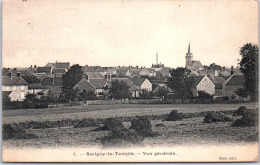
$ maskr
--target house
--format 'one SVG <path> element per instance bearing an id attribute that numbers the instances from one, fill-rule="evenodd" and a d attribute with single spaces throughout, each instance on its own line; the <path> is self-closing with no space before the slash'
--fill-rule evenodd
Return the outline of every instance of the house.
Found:
<path id="1" fill-rule="evenodd" d="M 41 85 L 43 85 L 47 90 L 48 88 L 49 95 L 51 95 L 51 97 L 59 97 L 61 95 L 62 91 L 62 78 L 60 77 L 46 77 L 41 81 Z"/>
<path id="2" fill-rule="evenodd" d="M 156 71 L 156 77 L 160 78 L 161 77 L 169 77 L 170 76 L 169 69 L 167 69 L 164 67 L 165 68 L 160 69 L 162 70 Z"/>
<path id="3" fill-rule="evenodd" d="M 164 64 L 159 63 L 161 64 L 152 64 L 151 70 L 152 69 L 156 71 L 156 72 L 162 70 L 160 69 L 164 68 Z"/>
<path id="4" fill-rule="evenodd" d="M 218 74 L 218 76 L 223 77 L 227 77 L 228 76 L 229 77 L 231 75 L 229 71 L 225 70 L 217 70 Z"/>
<path id="5" fill-rule="evenodd" d="M 73 88 L 73 90 L 78 90 L 79 93 L 83 93 L 85 91 L 94 91 L 95 89 L 95 87 L 91 84 L 90 83 L 86 78 L 84 78 L 76 84 Z"/>
<path id="6" fill-rule="evenodd" d="M 205 75 L 206 76 L 194 76 L 191 78 L 195 81 L 194 82 L 192 86 L 192 90 L 193 96 L 198 96 L 198 91 L 203 91 L 211 95 L 214 95 L 215 93 L 215 86 L 213 82 Z"/>
<path id="7" fill-rule="evenodd" d="M 38 67 L 37 69 L 37 73 L 35 74 L 39 75 L 44 74 L 48 75 L 52 75 L 53 73 L 53 67 Z"/>
<path id="8" fill-rule="evenodd" d="M 131 92 L 132 96 L 132 97 L 136 98 L 134 97 L 140 97 L 140 90 L 138 90 L 131 80 L 129 78 L 125 77 L 121 78 L 111 78 L 111 80 L 112 82 L 117 80 L 118 81 L 124 81 L 127 85 L 128 87 L 129 85 L 129 89 L 127 89 Z"/>
<path id="9" fill-rule="evenodd" d="M 39 84 L 28 84 L 28 93 L 30 94 L 32 94 L 37 95 L 35 96 L 39 98 L 43 96 L 48 96 L 49 89 L 45 86 L 41 85 L 43 84 L 37 83 Z"/>
<path id="10" fill-rule="evenodd" d="M 225 81 L 226 80 L 222 77 L 211 77 L 210 79 L 213 83 L 215 86 L 215 96 L 219 97 L 223 96 L 222 91 L 222 85 Z"/>
<path id="11" fill-rule="evenodd" d="M 227 96 L 229 97 L 234 96 L 238 96 L 235 93 L 236 90 L 240 88 L 244 88 L 245 79 L 243 75 L 238 74 L 234 74 L 230 76 L 223 84 L 222 88 L 223 96 Z"/>
<path id="12" fill-rule="evenodd" d="M 125 74 L 125 76 L 133 78 L 134 77 L 140 77 L 139 72 L 143 69 L 130 67 L 129 68 Z"/>
<path id="13" fill-rule="evenodd" d="M 53 75 L 56 77 L 62 77 L 62 75 L 66 74 L 67 70 L 66 72 L 66 69 L 62 68 L 54 68 L 53 71 Z"/>
<path id="14" fill-rule="evenodd" d="M 116 70 L 116 74 L 114 74 L 118 77 L 125 77 L 128 70 L 128 67 L 117 67 Z"/>
<path id="15" fill-rule="evenodd" d="M 56 77 L 62 77 L 62 75 L 66 73 L 66 71 L 67 73 L 70 67 L 70 63 L 68 62 L 57 62 L 55 63 L 49 63 L 44 67 L 51 68 L 52 68 L 52 74 Z"/>
<path id="16" fill-rule="evenodd" d="M 70 67 L 70 63 L 68 62 L 57 62 L 56 60 L 56 63 L 49 63 L 44 67 L 49 67 L 54 68 L 63 69 L 67 71 L 68 71 Z"/>
<path id="17" fill-rule="evenodd" d="M 104 92 L 108 89 L 105 88 L 109 85 L 107 85 L 107 81 L 104 79 L 90 79 L 84 78 L 76 84 L 73 88 L 74 90 L 78 90 L 80 92 L 78 93 L 83 93 L 84 91 L 88 92 L 89 91 L 94 91 L 97 96 L 100 97 L 98 96 L 103 96 Z"/>
<path id="18" fill-rule="evenodd" d="M 112 75 L 116 75 L 116 73 L 117 69 L 114 67 L 110 67 L 106 69 L 107 73 L 108 74 Z"/>
<path id="19" fill-rule="evenodd" d="M 2 91 L 5 92 L 12 92 L 7 96 L 9 96 L 11 101 L 21 101 L 25 100 L 26 96 L 28 92 L 28 84 L 22 77 L 18 76 L 13 76 L 10 72 L 8 76 L 2 76 Z"/>
<path id="20" fill-rule="evenodd" d="M 146 78 L 141 78 L 138 77 L 130 79 L 138 90 L 139 90 L 141 94 L 142 90 L 145 90 L 149 92 L 152 91 L 152 83 Z"/>
<path id="21" fill-rule="evenodd" d="M 156 71 L 154 69 L 148 68 L 143 68 L 139 73 L 140 76 L 142 76 L 155 77 L 156 75 Z"/>
<path id="22" fill-rule="evenodd" d="M 91 66 L 85 65 L 87 66 L 82 66 L 81 68 L 84 72 L 85 73 L 93 73 L 93 72 L 102 74 L 103 76 L 108 73 L 105 71 L 107 70 L 105 70 L 100 66 Z"/>
<path id="23" fill-rule="evenodd" d="M 193 55 L 190 50 L 190 45 L 189 43 L 188 49 L 188 53 L 186 53 L 186 66 L 184 66 L 188 69 L 193 70 L 203 70 L 204 68 L 200 61 L 193 61 Z"/>

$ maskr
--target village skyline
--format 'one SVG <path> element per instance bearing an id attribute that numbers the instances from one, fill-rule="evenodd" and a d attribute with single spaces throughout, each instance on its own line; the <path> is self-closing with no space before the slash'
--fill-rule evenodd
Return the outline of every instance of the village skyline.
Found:
<path id="1" fill-rule="evenodd" d="M 165 0 L 158 3 L 143 1 L 124 1 L 120 2 L 102 1 L 97 1 L 90 3 L 82 1 L 69 1 L 65 3 L 58 1 L 25 1 L 3 1 L 3 36 L 2 67 L 26 67 L 33 65 L 44 66 L 46 63 L 58 61 L 64 62 L 68 61 L 72 64 L 86 65 L 113 66 L 137 66 L 135 65 L 149 67 L 155 63 L 155 57 L 157 51 L 158 53 L 160 62 L 166 66 L 175 68 L 179 66 L 185 66 L 185 56 L 190 41 L 194 60 L 200 60 L 203 65 L 209 65 L 212 63 L 227 67 L 236 66 L 240 58 L 239 49 L 246 43 L 258 44 L 258 24 L 257 20 L 258 12 L 255 2 L 239 1 L 233 2 L 217 1 L 213 3 L 205 1 L 198 3 L 190 1 L 169 1 Z M 37 6 L 43 6 L 38 9 Z"/>

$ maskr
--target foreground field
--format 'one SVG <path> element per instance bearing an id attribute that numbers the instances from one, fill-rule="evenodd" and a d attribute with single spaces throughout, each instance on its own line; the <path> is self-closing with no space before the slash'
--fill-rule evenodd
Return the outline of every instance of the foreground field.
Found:
<path id="1" fill-rule="evenodd" d="M 91 105 L 84 107 L 66 107 L 60 108 L 38 109 L 12 110 L 2 111 L 2 119 L 3 123 L 7 123 L 31 121 L 52 121 L 66 119 L 72 119 L 95 118 L 121 117 L 125 116 L 148 115 L 155 115 L 166 114 L 173 110 L 177 110 L 184 113 L 210 111 L 217 111 L 236 110 L 241 106 L 245 106 L 248 108 L 254 108 L 258 107 L 258 103 L 242 103 L 238 104 L 153 104 L 128 104 L 106 105 Z"/>
<path id="2" fill-rule="evenodd" d="M 4 123 L 9 123 L 16 122 L 26 129 L 26 132 L 35 134 L 39 137 L 35 139 L 12 139 L 3 141 L 3 147 L 16 147 L 21 148 L 25 147 L 44 148 L 48 147 L 52 148 L 69 147 L 102 147 L 100 140 L 103 137 L 108 135 L 110 131 L 106 130 L 95 130 L 98 126 L 92 126 L 81 128 L 74 128 L 75 124 L 83 118 L 93 118 L 101 127 L 104 118 L 115 117 L 120 118 L 123 122 L 125 128 L 129 128 L 131 124 L 130 121 L 135 116 L 148 116 L 151 121 L 153 132 L 157 133 L 159 136 L 145 138 L 143 142 L 139 145 L 146 146 L 173 146 L 193 144 L 220 144 L 230 145 L 239 143 L 240 144 L 256 143 L 256 141 L 248 139 L 249 136 L 255 134 L 258 130 L 258 126 L 248 127 L 231 127 L 232 122 L 239 117 L 232 117 L 233 111 L 239 108 L 242 104 L 237 104 L 189 105 L 183 105 L 128 105 L 100 106 L 77 107 L 73 107 L 62 109 L 28 110 L 4 111 L 3 116 Z M 233 121 L 210 123 L 203 123 L 204 117 L 204 112 L 208 111 L 222 111 L 233 120 Z M 39 123 L 47 121 L 53 121 L 54 123 L 63 119 L 69 119 L 65 125 L 53 125 L 49 128 L 39 128 L 41 129 L 32 128 L 31 125 L 36 121 Z M 177 110 L 187 116 L 189 116 L 179 121 L 165 121 L 164 117 L 173 109 Z M 257 104 L 249 103 L 245 105 L 248 108 L 257 108 Z"/>

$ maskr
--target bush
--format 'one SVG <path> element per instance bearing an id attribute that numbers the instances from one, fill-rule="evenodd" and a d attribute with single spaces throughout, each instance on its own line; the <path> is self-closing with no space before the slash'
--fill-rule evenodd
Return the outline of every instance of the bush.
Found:
<path id="1" fill-rule="evenodd" d="M 159 123 L 154 126 L 156 127 L 166 127 L 164 124 L 160 123 Z"/>
<path id="2" fill-rule="evenodd" d="M 132 130 L 127 129 L 123 128 L 123 129 L 114 130 L 113 129 L 109 135 L 102 138 L 101 139 L 100 141 L 103 146 L 105 147 L 109 147 L 114 146 L 114 147 L 121 146 L 128 146 L 130 144 L 140 144 L 143 140 L 144 139 L 143 137 L 138 135 L 138 133 L 137 133 Z"/>
<path id="3" fill-rule="evenodd" d="M 258 113 L 258 109 L 249 109 L 251 110 L 247 110 L 246 113 L 243 114 L 242 118 L 235 120 L 235 122 L 230 126 L 235 127 L 247 127 L 258 126 L 259 119 L 258 116 L 259 118 Z"/>
<path id="4" fill-rule="evenodd" d="M 123 124 L 122 123 L 119 119 L 113 118 L 110 118 L 106 119 L 103 127 L 98 127 L 100 128 L 95 129 L 96 131 L 101 130 L 119 130 L 124 128 Z"/>
<path id="5" fill-rule="evenodd" d="M 259 132 L 257 132 L 253 134 L 248 136 L 248 138 L 247 136 L 245 140 L 248 141 L 259 141 Z"/>
<path id="6" fill-rule="evenodd" d="M 247 113 L 247 108 L 244 106 L 242 106 L 238 108 L 233 114 L 233 116 L 241 116 L 245 115 L 246 111 Z"/>
<path id="7" fill-rule="evenodd" d="M 36 135 L 32 134 L 27 134 L 26 131 L 21 128 L 16 124 L 3 124 L 3 140 L 14 139 L 30 139 L 39 138 Z"/>
<path id="8" fill-rule="evenodd" d="M 78 123 L 78 124 L 73 127 L 76 128 L 81 128 L 85 127 L 98 126 L 98 125 L 95 121 L 94 119 L 84 119 L 82 120 Z"/>
<path id="9" fill-rule="evenodd" d="M 147 117 L 141 116 L 136 118 L 132 120 L 131 121 L 131 127 L 128 129 L 134 129 L 139 135 L 146 136 L 150 136 L 152 132 L 152 128 L 150 120 Z"/>
<path id="10" fill-rule="evenodd" d="M 231 121 L 233 120 L 229 117 L 225 116 L 226 115 L 220 112 L 216 113 L 218 112 L 207 112 L 204 118 L 204 121 L 202 122 L 207 123 L 222 122 L 226 122 Z"/>
<path id="11" fill-rule="evenodd" d="M 170 114 L 167 116 L 166 120 L 169 121 L 176 121 L 184 119 L 183 118 L 178 112 L 177 114 L 177 110 L 172 110 Z"/>

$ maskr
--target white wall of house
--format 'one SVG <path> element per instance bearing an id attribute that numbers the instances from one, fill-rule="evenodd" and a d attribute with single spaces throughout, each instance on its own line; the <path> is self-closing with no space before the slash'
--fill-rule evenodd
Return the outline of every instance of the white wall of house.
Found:
<path id="1" fill-rule="evenodd" d="M 146 80 L 142 83 L 141 88 L 141 90 L 147 90 L 148 92 L 152 91 L 152 84 L 148 79 L 144 79 Z"/>
<path id="2" fill-rule="evenodd" d="M 202 80 L 200 82 L 196 87 L 196 92 L 201 91 L 203 91 L 209 94 L 214 95 L 215 93 L 215 86 L 207 76 L 204 76 Z M 196 97 L 198 94 L 197 92 L 197 94 Z"/>
<path id="3" fill-rule="evenodd" d="M 28 85 L 2 85 L 2 91 L 12 91 L 14 92 L 19 96 L 17 100 L 19 101 L 23 101 L 25 98 L 25 97 L 28 93 Z"/>

